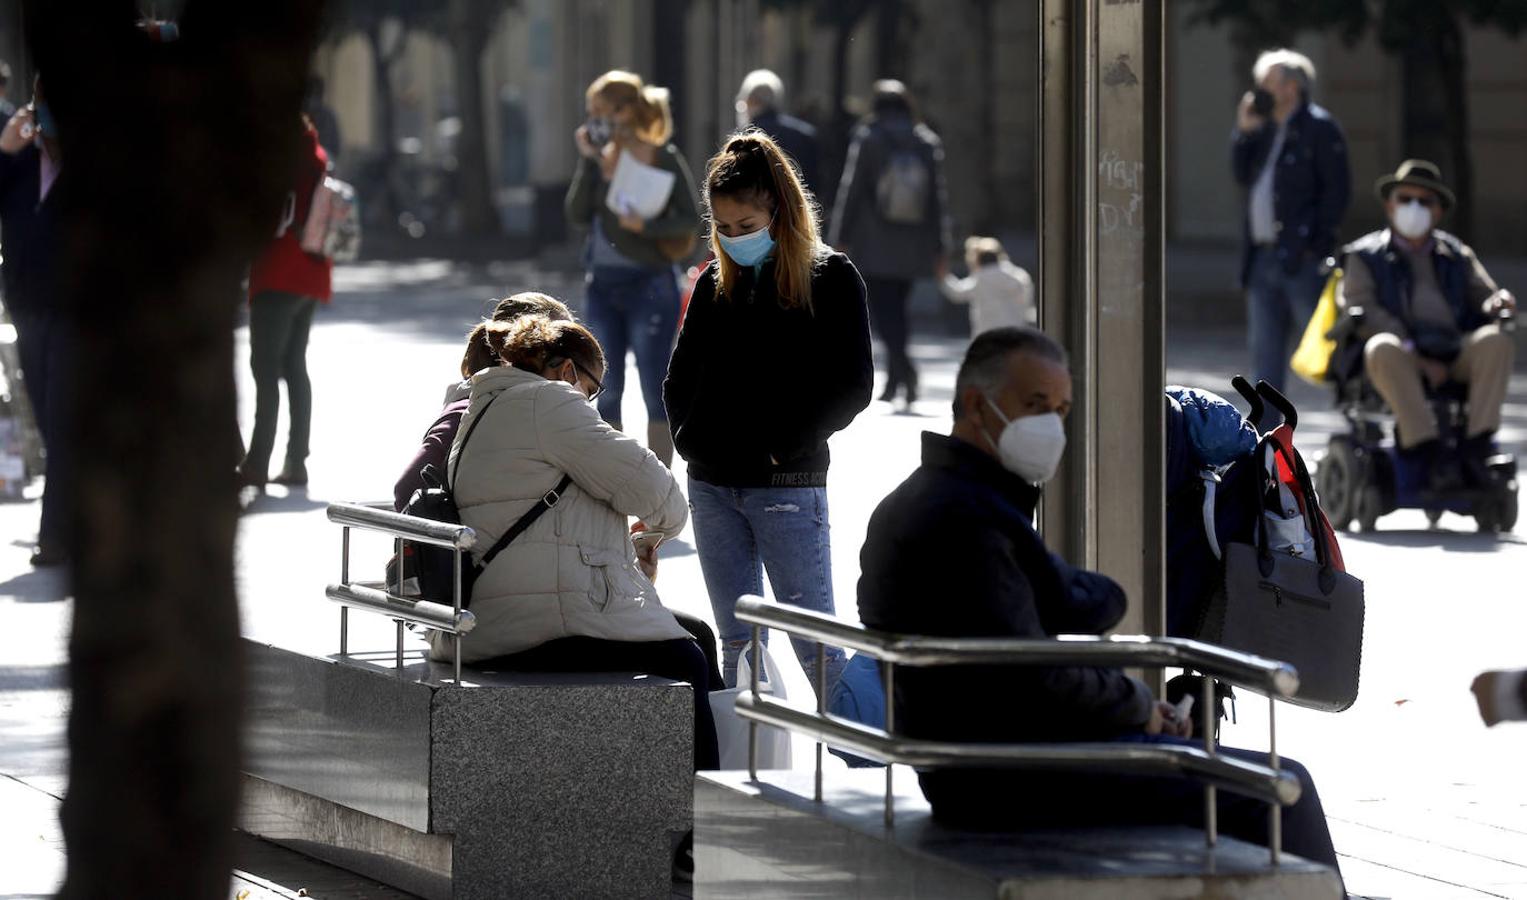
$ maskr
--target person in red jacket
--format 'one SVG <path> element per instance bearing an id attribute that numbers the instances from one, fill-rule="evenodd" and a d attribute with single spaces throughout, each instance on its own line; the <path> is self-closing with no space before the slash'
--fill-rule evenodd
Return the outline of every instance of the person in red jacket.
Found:
<path id="1" fill-rule="evenodd" d="M 240 485 L 262 487 L 269 481 L 285 485 L 304 486 L 308 479 L 305 462 L 308 455 L 311 415 L 311 386 L 304 358 L 316 305 L 331 300 L 332 259 L 304 251 L 299 240 L 315 192 L 325 176 L 329 161 L 312 123 L 305 115 L 301 118 L 304 150 L 283 227 L 252 266 L 249 279 L 251 368 L 256 385 L 255 423 L 247 453 L 239 469 Z M 274 479 L 268 476 L 279 409 L 279 381 L 286 380 L 290 411 L 290 425 L 284 467 Z"/>

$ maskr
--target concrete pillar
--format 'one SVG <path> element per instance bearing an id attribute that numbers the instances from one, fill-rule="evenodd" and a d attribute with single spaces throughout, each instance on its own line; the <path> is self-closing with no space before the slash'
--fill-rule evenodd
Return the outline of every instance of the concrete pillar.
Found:
<path id="1" fill-rule="evenodd" d="M 1100 570 L 1117 580 L 1129 594 L 1129 609 L 1119 631 L 1160 634 L 1164 629 L 1164 339 L 1164 183 L 1163 118 L 1164 0 L 1041 0 L 1041 56 L 1039 284 L 1042 326 L 1070 349 L 1075 382 L 1069 446 L 1060 473 L 1046 490 L 1041 522 L 1048 544 L 1075 563 Z"/>

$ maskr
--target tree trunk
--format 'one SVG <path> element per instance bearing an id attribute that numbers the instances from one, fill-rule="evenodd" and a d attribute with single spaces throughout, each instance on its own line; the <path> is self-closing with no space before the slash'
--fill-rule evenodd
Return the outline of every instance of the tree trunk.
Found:
<path id="1" fill-rule="evenodd" d="M 1414 23 L 1411 39 L 1400 51 L 1403 73 L 1403 157 L 1428 159 L 1440 166 L 1444 179 L 1453 187 L 1458 200 L 1447 227 L 1468 241 L 1472 235 L 1473 172 L 1469 149 L 1465 48 L 1457 17 L 1439 6 L 1421 22 Z"/>
<path id="2" fill-rule="evenodd" d="M 462 218 L 462 231 L 476 236 L 498 232 L 496 209 L 492 196 L 493 180 L 490 174 L 487 150 L 481 72 L 481 63 L 497 18 L 475 0 L 450 0 L 450 29 L 454 59 L 456 97 L 461 126 L 457 146 L 456 194 Z"/>
<path id="3" fill-rule="evenodd" d="M 905 48 L 901 39 L 901 29 L 904 13 L 904 0 L 883 0 L 878 5 L 875 25 L 877 78 L 890 78 L 905 79 L 907 69 Z"/>
<path id="4" fill-rule="evenodd" d="M 187 7 L 178 43 L 153 44 L 136 27 L 136 4 L 27 0 L 29 37 L 60 129 L 62 174 L 53 189 L 59 215 L 57 307 L 67 316 L 76 388 L 66 429 L 75 462 L 71 551 L 75 606 L 70 648 L 69 786 L 61 817 L 69 854 L 63 898 L 142 896 L 164 889 L 186 898 L 227 898 L 238 787 L 238 758 L 244 676 L 233 571 L 237 519 L 232 326 L 243 268 L 274 231 L 298 159 L 297 123 L 322 4 L 299 0 L 250 4 L 197 0 Z"/>

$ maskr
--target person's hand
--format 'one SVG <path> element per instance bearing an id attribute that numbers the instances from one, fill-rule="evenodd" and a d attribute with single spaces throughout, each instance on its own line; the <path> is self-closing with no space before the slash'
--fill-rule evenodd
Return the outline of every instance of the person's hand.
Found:
<path id="1" fill-rule="evenodd" d="M 658 563 L 657 551 L 658 541 L 640 541 L 636 543 L 637 563 L 640 569 L 649 580 L 655 583 L 657 577 Z"/>
<path id="2" fill-rule="evenodd" d="M 587 124 L 585 123 L 577 128 L 574 133 L 575 144 L 580 155 L 589 159 L 596 160 L 600 159 L 601 149 L 592 143 L 589 137 Z"/>
<path id="3" fill-rule="evenodd" d="M 618 220 L 620 227 L 626 230 L 640 235 L 644 231 L 645 221 L 639 216 L 631 214 L 620 215 Z"/>
<path id="4" fill-rule="evenodd" d="M 33 111 L 27 107 L 21 107 L 13 114 L 0 133 L 0 152 L 13 155 L 19 152 L 32 142 L 36 132 Z"/>
<path id="5" fill-rule="evenodd" d="M 1418 363 L 1424 378 L 1431 387 L 1436 388 L 1445 382 L 1449 376 L 1449 366 L 1441 361 L 1425 357 L 1418 356 Z"/>
<path id="6" fill-rule="evenodd" d="M 1267 122 L 1263 116 L 1257 114 L 1254 109 L 1254 91 L 1247 91 L 1243 96 L 1240 102 L 1237 113 L 1237 126 L 1240 131 L 1248 134 L 1258 130 Z"/>
<path id="7" fill-rule="evenodd" d="M 1176 707 L 1169 703 L 1158 700 L 1153 705 L 1149 719 L 1145 727 L 1145 733 L 1149 735 L 1162 735 L 1187 739 L 1193 736 L 1193 727 L 1191 717 L 1179 717 Z"/>
<path id="8" fill-rule="evenodd" d="M 1500 289 L 1484 302 L 1483 312 L 1489 316 L 1498 316 L 1503 312 L 1514 314 L 1517 308 L 1517 303 L 1512 293 L 1505 289 Z"/>
<path id="9" fill-rule="evenodd" d="M 936 276 L 939 280 L 943 280 L 949 273 L 949 265 L 946 257 L 941 255 L 936 258 L 934 267 Z"/>

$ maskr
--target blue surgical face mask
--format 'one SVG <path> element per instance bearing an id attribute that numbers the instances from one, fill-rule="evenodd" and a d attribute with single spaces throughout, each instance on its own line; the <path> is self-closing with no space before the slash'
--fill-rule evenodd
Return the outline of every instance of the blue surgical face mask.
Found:
<path id="1" fill-rule="evenodd" d="M 772 216 L 770 222 L 758 230 L 735 237 L 718 234 L 718 239 L 724 252 L 738 265 L 748 267 L 759 265 L 771 254 L 775 246 L 770 230 L 773 221 Z"/>

